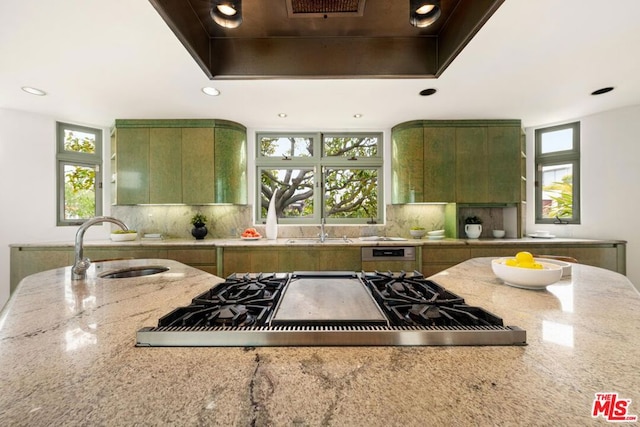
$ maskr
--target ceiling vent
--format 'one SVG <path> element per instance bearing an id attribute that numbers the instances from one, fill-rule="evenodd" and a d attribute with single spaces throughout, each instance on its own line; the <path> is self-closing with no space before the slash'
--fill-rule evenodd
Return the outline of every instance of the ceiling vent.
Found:
<path id="1" fill-rule="evenodd" d="M 365 3 L 365 0 L 286 0 L 287 9 L 289 17 L 305 17 L 309 18 L 328 17 L 346 17 L 363 16 Z"/>

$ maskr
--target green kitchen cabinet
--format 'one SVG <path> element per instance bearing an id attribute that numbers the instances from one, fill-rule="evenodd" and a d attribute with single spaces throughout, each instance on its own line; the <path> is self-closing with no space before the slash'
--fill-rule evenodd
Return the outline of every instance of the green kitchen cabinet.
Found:
<path id="1" fill-rule="evenodd" d="M 486 126 L 473 126 L 456 128 L 456 203 L 520 203 L 521 173 L 520 126 L 503 126 L 490 124 Z"/>
<path id="2" fill-rule="evenodd" d="M 232 127 L 224 126 L 216 126 L 215 131 L 215 202 L 220 203 L 247 204 L 247 164 L 246 141 L 246 131 Z"/>
<path id="3" fill-rule="evenodd" d="M 116 129 L 116 152 L 114 152 L 116 168 L 116 203 L 125 205 L 149 203 L 149 128 L 124 128 L 122 129 Z"/>
<path id="4" fill-rule="evenodd" d="M 149 128 L 149 203 L 154 204 L 159 204 L 174 203 L 178 201 L 182 201 L 182 173 L 176 173 L 176 171 L 181 171 L 182 165 L 181 161 L 182 151 L 181 141 L 182 139 L 182 129 L 178 128 Z"/>
<path id="5" fill-rule="evenodd" d="M 434 127 L 424 127 L 424 163 L 423 167 L 424 175 L 424 200 L 432 202 L 449 202 L 456 197 L 456 159 L 455 128 L 434 126 Z"/>
<path id="6" fill-rule="evenodd" d="M 392 139 L 392 203 L 397 204 L 420 202 L 446 202 L 454 200 L 455 196 L 455 129 L 444 127 L 425 127 L 420 123 L 394 128 Z"/>
<path id="7" fill-rule="evenodd" d="M 215 147 L 214 143 L 215 139 L 213 128 L 182 128 L 182 148 L 181 163 L 183 185 L 182 188 L 182 201 L 186 204 L 201 204 L 212 203 L 215 199 L 214 185 L 215 179 L 215 175 L 214 171 Z"/>
<path id="8" fill-rule="evenodd" d="M 305 246 L 301 245 L 296 247 L 286 246 L 218 247 L 218 276 L 227 276 L 233 273 L 256 272 L 270 272 L 279 271 L 283 272 L 302 271 L 358 271 L 362 268 L 360 246 Z"/>
<path id="9" fill-rule="evenodd" d="M 498 203 L 519 203 L 521 199 L 521 128 L 519 120 L 425 120 L 403 123 L 392 128 L 392 203 L 397 204 L 417 202 Z"/>
<path id="10" fill-rule="evenodd" d="M 424 132 L 422 126 L 411 126 L 397 129 L 394 129 L 392 136 L 392 150 L 391 167 L 392 175 L 391 179 L 392 185 L 392 204 L 400 204 L 424 201 Z"/>
<path id="11" fill-rule="evenodd" d="M 239 124 L 220 120 L 116 120 L 116 136 L 114 157 L 116 170 L 115 189 L 115 202 L 120 205 L 141 204 L 201 204 L 222 203 L 247 204 L 246 147 L 246 129 Z"/>

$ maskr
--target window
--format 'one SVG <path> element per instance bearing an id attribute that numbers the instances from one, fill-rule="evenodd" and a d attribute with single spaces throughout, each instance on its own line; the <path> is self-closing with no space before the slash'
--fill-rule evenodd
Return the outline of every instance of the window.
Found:
<path id="1" fill-rule="evenodd" d="M 58 226 L 67 225 L 77 225 L 83 223 L 86 219 L 102 214 L 102 181 L 101 176 L 102 154 L 102 130 L 57 122 L 57 187 L 58 195 L 57 222 Z"/>
<path id="2" fill-rule="evenodd" d="M 580 206 L 579 202 L 580 188 L 580 122 L 567 124 L 535 130 L 536 168 L 536 182 L 535 191 L 536 213 L 536 223 L 580 223 Z"/>
<path id="3" fill-rule="evenodd" d="M 383 201 L 382 186 L 383 182 L 382 134 L 376 133 L 357 134 L 353 133 L 336 134 L 306 133 L 257 133 L 256 165 L 257 169 L 256 216 L 258 222 L 265 222 L 268 206 L 275 189 L 278 189 L 276 199 L 276 211 L 280 224 L 317 224 L 324 217 L 327 223 L 342 224 L 362 224 L 382 221 L 382 209 Z"/>

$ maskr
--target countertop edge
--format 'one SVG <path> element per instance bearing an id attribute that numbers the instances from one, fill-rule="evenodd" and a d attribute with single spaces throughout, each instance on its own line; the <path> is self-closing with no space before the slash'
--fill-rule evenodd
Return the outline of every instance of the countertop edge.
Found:
<path id="1" fill-rule="evenodd" d="M 103 240 L 88 240 L 84 241 L 84 247 L 190 247 L 198 248 L 217 247 L 271 247 L 276 246 L 287 247 L 310 246 L 322 247 L 345 246 L 428 246 L 436 245 L 453 246 L 526 245 L 552 245 L 573 244 L 577 245 L 604 244 L 627 244 L 626 240 L 611 239 L 565 238 L 541 239 L 537 238 L 475 239 L 458 239 L 448 238 L 441 240 L 415 239 L 409 239 L 401 241 L 365 241 L 352 237 L 350 242 L 317 243 L 313 242 L 297 243 L 290 243 L 289 240 L 298 238 L 285 238 L 274 240 L 261 239 L 257 240 L 244 240 L 236 238 L 216 238 L 199 240 L 189 239 L 170 239 L 154 240 L 112 241 L 107 239 Z M 49 242 L 10 243 L 9 248 L 74 248 L 74 241 L 53 241 Z"/>

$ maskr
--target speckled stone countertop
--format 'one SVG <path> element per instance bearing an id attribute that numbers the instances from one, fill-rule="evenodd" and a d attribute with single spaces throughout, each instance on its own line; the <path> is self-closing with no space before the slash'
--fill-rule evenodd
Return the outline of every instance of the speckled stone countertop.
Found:
<path id="1" fill-rule="evenodd" d="M 608 424 L 602 416 L 591 418 L 592 407 L 596 392 L 618 393 L 618 399 L 631 399 L 627 415 L 640 415 L 640 295 L 623 275 L 586 265 L 573 265 L 573 275 L 539 292 L 505 286 L 491 271 L 489 258 L 478 258 L 464 262 L 433 277 L 441 285 L 504 319 L 505 324 L 526 328 L 528 346 L 446 347 L 276 347 L 240 348 L 135 348 L 135 333 L 140 327 L 156 325 L 157 319 L 220 281 L 216 277 L 175 262 L 164 260 L 111 261 L 92 265 L 87 280 L 71 282 L 69 267 L 35 274 L 24 279 L 0 316 L 0 425 L 133 425 L 336 426 L 521 425 L 576 426 Z M 99 279 L 95 274 L 112 268 L 160 263 L 169 265 L 172 270 L 157 275 L 130 279 Z"/>

